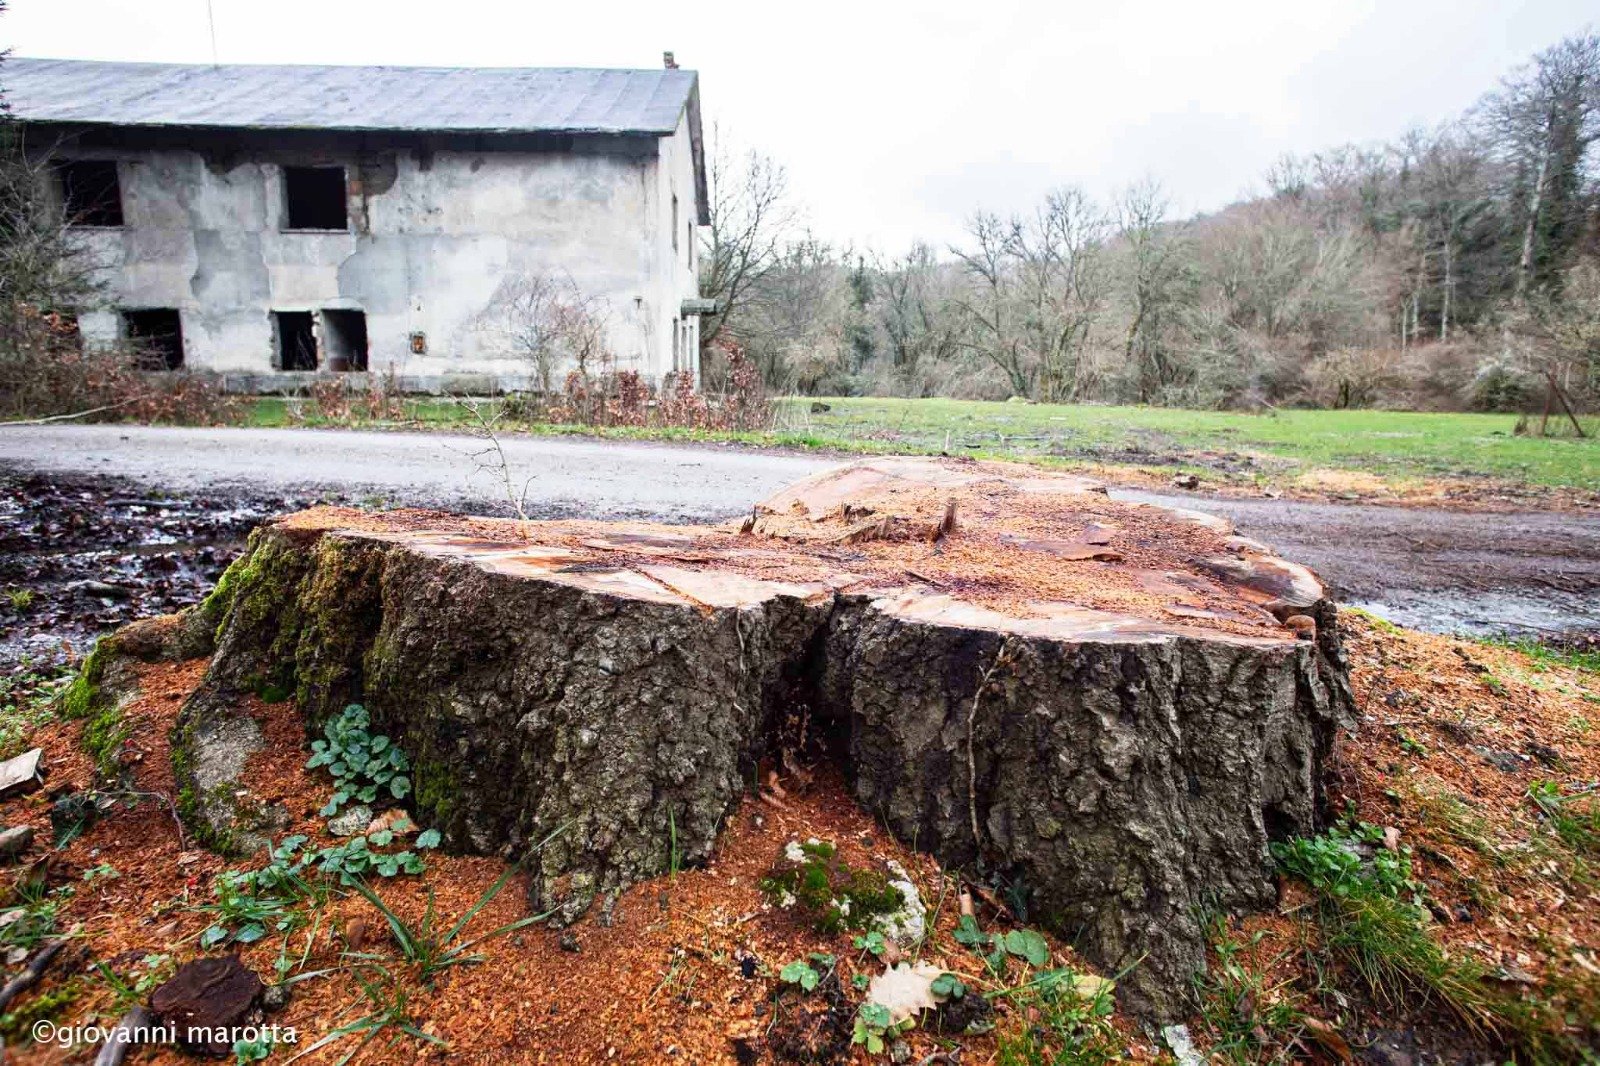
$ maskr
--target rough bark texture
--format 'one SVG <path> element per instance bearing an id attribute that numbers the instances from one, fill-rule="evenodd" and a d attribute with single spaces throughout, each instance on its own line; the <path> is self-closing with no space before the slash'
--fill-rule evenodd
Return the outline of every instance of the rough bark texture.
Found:
<path id="1" fill-rule="evenodd" d="M 1271 901 L 1269 839 L 1312 830 L 1318 813 L 1320 772 L 1350 703 L 1332 608 L 1311 576 L 1209 522 L 1112 504 L 1080 483 L 1045 483 L 1052 506 L 1087 507 L 1125 523 L 1116 552 L 1145 560 L 1166 523 L 1183 557 L 1152 571 L 1039 547 L 1039 475 L 990 466 L 892 461 L 822 479 L 801 495 L 814 509 L 780 496 L 734 531 L 617 530 L 590 524 L 454 524 L 437 515 L 371 517 L 328 511 L 263 527 L 200 614 L 216 623 L 216 652 L 206 680 L 184 710 L 174 741 L 189 816 L 211 841 L 258 846 L 275 815 L 253 806 L 241 767 L 261 735 L 238 709 L 240 693 L 273 688 L 296 695 L 312 728 L 355 699 L 413 759 L 418 815 L 456 849 L 527 859 L 535 906 L 574 920 L 598 898 L 668 868 L 673 842 L 689 864 L 709 856 L 720 824 L 775 746 L 781 715 L 802 703 L 840 739 L 856 797 L 891 830 L 956 867 L 1001 873 L 1027 893 L 1031 918 L 1054 926 L 1107 969 L 1137 964 L 1122 984 L 1126 1004 L 1154 1016 L 1173 1013 L 1204 956 L 1200 909 L 1256 907 Z M 1154 589 L 1174 602 L 1159 620 L 1051 599 L 1015 601 L 1016 589 L 1123 583 L 1121 606 Z M 979 515 L 1015 525 L 1026 512 L 1028 540 L 997 533 L 1007 553 L 984 588 L 962 592 L 951 575 L 976 560 Z M 1074 534 L 1058 507 L 1049 529 L 1103 546 L 1099 525 Z M 787 553 L 806 564 L 776 574 L 768 557 Z M 1279 623 L 1300 614 L 1299 635 Z"/>

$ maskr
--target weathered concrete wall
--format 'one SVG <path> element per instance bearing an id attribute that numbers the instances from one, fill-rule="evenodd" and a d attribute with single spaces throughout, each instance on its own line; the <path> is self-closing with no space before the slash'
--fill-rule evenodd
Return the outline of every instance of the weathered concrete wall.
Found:
<path id="1" fill-rule="evenodd" d="M 687 113 L 672 137 L 660 139 L 657 168 L 657 200 L 653 213 L 659 231 L 652 243 L 657 259 L 655 273 L 658 289 L 659 327 L 674 370 L 698 372 L 698 316 L 680 316 L 682 295 L 698 295 L 698 247 L 693 224 L 696 217 L 696 186 Z"/>
<path id="2" fill-rule="evenodd" d="M 509 384 L 528 375 L 494 302 L 504 279 L 523 273 L 567 277 L 602 310 L 619 366 L 659 376 L 674 368 L 674 323 L 681 358 L 692 338 L 679 320 L 679 302 L 697 294 L 689 223 L 696 215 L 694 172 L 686 120 L 674 135 L 659 139 L 654 153 L 394 150 L 309 159 L 250 152 L 224 158 L 183 150 L 95 149 L 70 154 L 118 160 L 124 212 L 123 227 L 79 231 L 103 265 L 111 306 L 82 316 L 83 335 L 91 341 L 111 342 L 120 336 L 120 309 L 178 308 L 182 315 L 186 366 L 234 372 L 272 372 L 277 346 L 270 312 L 354 309 L 366 313 L 370 368 L 413 375 L 492 374 Z M 345 165 L 350 223 L 348 232 L 286 231 L 282 164 Z M 413 333 L 426 337 L 425 355 L 411 352 Z M 672 195 L 678 196 L 678 230 L 671 227 Z"/>

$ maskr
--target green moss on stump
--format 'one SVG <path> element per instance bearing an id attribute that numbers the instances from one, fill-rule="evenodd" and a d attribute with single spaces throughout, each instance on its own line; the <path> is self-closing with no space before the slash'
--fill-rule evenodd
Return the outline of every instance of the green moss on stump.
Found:
<path id="1" fill-rule="evenodd" d="M 876 925 L 878 920 L 901 910 L 907 902 L 901 890 L 891 884 L 884 872 L 852 867 L 840 860 L 833 843 L 811 840 L 802 843 L 790 842 L 769 875 L 758 883 L 766 899 L 775 906 L 796 911 L 815 931 L 825 934 L 864 930 Z"/>
<path id="2" fill-rule="evenodd" d="M 115 652 L 114 635 L 109 635 L 100 639 L 88 656 L 84 659 L 76 676 L 59 698 L 59 708 L 62 716 L 71 719 L 83 719 L 93 716 L 102 709 L 105 698 L 101 688 L 106 666 Z"/>
<path id="3" fill-rule="evenodd" d="M 97 770 L 104 777 L 114 777 L 117 771 L 116 753 L 130 731 L 116 697 L 105 689 L 106 668 L 118 653 L 114 633 L 101 638 L 82 663 L 78 673 L 59 698 L 59 711 L 63 718 L 87 721 L 81 740 L 82 748 L 94 758 Z"/>
<path id="4" fill-rule="evenodd" d="M 381 619 L 379 602 L 384 553 L 369 543 L 327 535 L 317 543 L 309 576 L 298 587 L 297 606 L 300 627 L 295 639 L 293 692 L 311 730 L 315 730 L 348 703 L 362 701 L 363 653 L 372 641 Z"/>
<path id="5" fill-rule="evenodd" d="M 455 804 L 456 788 L 453 774 L 447 760 L 419 755 L 412 760 L 412 776 L 414 788 L 414 801 L 419 814 L 423 816 L 427 824 L 446 826 Z"/>

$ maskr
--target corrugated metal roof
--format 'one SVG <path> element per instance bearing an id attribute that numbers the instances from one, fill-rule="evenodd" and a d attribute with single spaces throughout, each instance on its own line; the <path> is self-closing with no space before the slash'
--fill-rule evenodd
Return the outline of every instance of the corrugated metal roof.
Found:
<path id="1" fill-rule="evenodd" d="M 0 66 L 0 80 L 14 116 L 24 121 L 138 126 L 464 132 L 578 132 L 667 134 L 673 131 L 695 87 L 695 72 L 675 69 L 644 70 L 236 65 L 225 66 L 8 58 Z"/>

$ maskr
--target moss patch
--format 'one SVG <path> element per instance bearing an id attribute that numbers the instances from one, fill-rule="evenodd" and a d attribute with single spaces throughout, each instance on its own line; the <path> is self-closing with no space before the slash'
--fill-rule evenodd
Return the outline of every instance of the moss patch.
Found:
<path id="1" fill-rule="evenodd" d="M 381 621 L 380 590 L 385 553 L 369 544 L 338 537 L 324 537 L 317 543 L 308 579 L 302 582 L 298 591 L 299 626 L 294 657 L 294 694 L 311 730 L 315 730 L 346 705 L 363 700 L 362 657 Z"/>
<path id="2" fill-rule="evenodd" d="M 456 788 L 454 777 L 446 760 L 419 755 L 413 760 L 412 773 L 414 788 L 414 800 L 418 813 L 426 818 L 426 823 L 442 827 L 447 825 L 455 804 Z"/>
<path id="3" fill-rule="evenodd" d="M 60 696 L 59 708 L 62 716 L 71 719 L 89 718 L 104 709 L 105 697 L 102 690 L 105 668 L 115 652 L 114 635 L 109 635 L 100 639 L 90 653 L 83 661 L 77 675 Z"/>
<path id="4" fill-rule="evenodd" d="M 904 908 L 906 901 L 901 890 L 890 884 L 885 872 L 852 867 L 841 860 L 833 843 L 812 839 L 805 842 L 789 842 L 770 874 L 759 882 L 764 896 L 777 907 L 796 911 L 814 931 L 830 934 L 851 930 L 865 930 L 877 924 L 879 920 Z"/>

